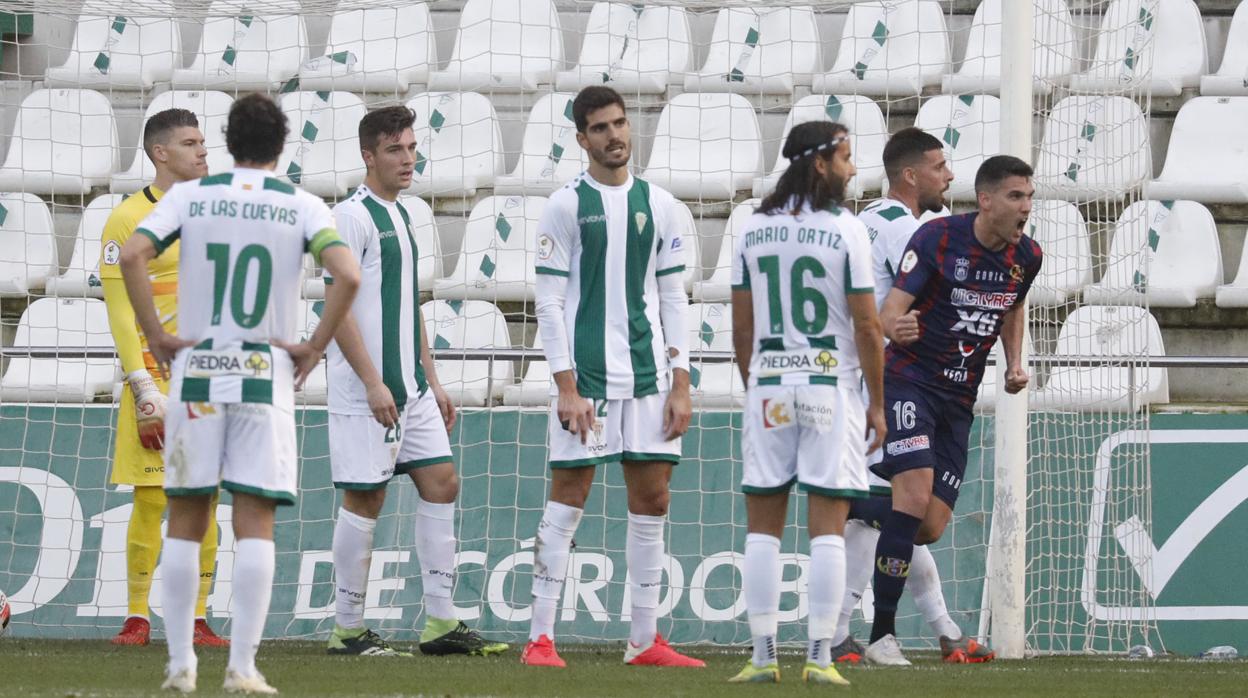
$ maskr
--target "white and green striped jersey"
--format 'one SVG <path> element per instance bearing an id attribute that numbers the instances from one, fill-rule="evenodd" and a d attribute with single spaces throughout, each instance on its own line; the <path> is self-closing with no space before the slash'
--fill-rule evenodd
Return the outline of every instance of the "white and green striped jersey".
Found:
<path id="1" fill-rule="evenodd" d="M 361 268 L 361 282 L 351 309 L 369 356 L 400 409 L 425 391 L 427 383 L 420 357 L 422 327 L 419 318 L 419 291 L 417 279 L 418 252 L 407 211 L 396 201 L 387 201 L 362 185 L 348 198 L 332 208 L 339 235 L 351 250 Z M 335 341 L 328 349 L 329 411 L 340 414 L 371 415 L 365 388 Z M 326 273 L 326 284 L 333 284 L 332 276 Z"/>
<path id="2" fill-rule="evenodd" d="M 926 212 L 917 219 L 908 207 L 899 201 L 885 197 L 872 202 L 857 216 L 865 225 L 871 241 L 877 307 L 881 307 L 893 285 L 901 259 L 912 235 L 924 223 L 932 219 L 949 215 L 949 210 L 944 207 L 940 213 Z"/>
<path id="3" fill-rule="evenodd" d="M 179 337 L 198 340 L 199 344 L 179 352 L 173 363 L 170 399 L 186 402 L 265 403 L 293 410 L 293 365 L 286 351 L 269 346 L 272 340 L 296 341 L 302 280 L 302 257 L 306 250 L 318 258 L 325 248 L 340 243 L 329 208 L 318 198 L 271 176 L 271 171 L 236 167 L 232 171 L 174 185 L 136 230 L 154 243 L 158 254 L 180 239 L 178 311 Z"/>
<path id="4" fill-rule="evenodd" d="M 653 394 L 670 388 L 670 369 L 667 348 L 678 343 L 666 337 L 660 310 L 659 278 L 684 272 L 684 254 L 677 200 L 668 192 L 634 176 L 621 186 L 606 186 L 584 173 L 551 195 L 540 220 L 536 274 L 567 278 L 561 332 L 550 336 L 564 335 L 570 354 L 546 345 L 546 353 L 552 372 L 575 369 L 579 394 L 593 399 L 625 399 Z M 539 323 L 555 321 L 538 312 Z M 685 333 L 682 328 L 666 328 L 668 332 Z"/>
<path id="5" fill-rule="evenodd" d="M 754 351 L 750 363 L 749 386 L 822 384 L 835 385 L 841 379 L 858 382 L 859 358 L 847 296 L 873 292 L 870 243 L 864 225 L 847 210 L 813 211 L 806 206 L 799 215 L 754 213 L 738 235 L 731 276 L 733 290 L 751 290 L 754 319 Z"/>

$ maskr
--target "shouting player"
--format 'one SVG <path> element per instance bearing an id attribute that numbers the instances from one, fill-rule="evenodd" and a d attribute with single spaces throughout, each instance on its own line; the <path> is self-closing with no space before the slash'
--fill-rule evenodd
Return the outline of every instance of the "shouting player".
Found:
<path id="1" fill-rule="evenodd" d="M 220 486 L 233 494 L 233 525 L 237 548 L 233 580 L 231 648 L 224 686 L 227 692 L 276 694 L 254 664 L 268 612 L 276 560 L 273 539 L 275 504 L 294 504 L 297 484 L 294 390 L 318 363 L 338 324 L 348 311 L 359 282 L 358 267 L 334 230 L 332 214 L 321 200 L 271 176 L 288 133 L 285 115 L 269 98 L 254 93 L 236 100 L 229 113 L 225 140 L 236 166 L 230 171 L 175 185 L 121 250 L 121 266 L 129 295 L 156 362 L 165 370 L 172 361 L 165 453 L 165 489 L 170 501 L 170 519 L 163 557 L 165 621 L 170 659 L 164 689 L 186 692 L 196 690 L 197 660 L 192 645 L 193 604 L 198 583 L 200 543 L 211 521 L 211 503 Z M 178 298 L 179 336 L 164 331 L 154 306 L 147 264 L 180 238 L 179 278 L 188 291 Z M 318 329 L 306 342 L 293 344 L 301 290 L 302 256 L 307 249 L 334 277 Z"/>
<path id="2" fill-rule="evenodd" d="M 794 482 L 807 494 L 810 543 L 808 649 L 803 681 L 848 685 L 832 663 L 831 648 L 846 578 L 844 529 L 851 499 L 868 496 L 866 453 L 878 449 L 884 437 L 883 386 L 883 338 L 874 301 L 870 243 L 864 225 L 841 205 L 846 182 L 855 174 L 846 127 L 820 120 L 794 126 L 783 145 L 782 155 L 791 163 L 772 194 L 764 199 L 739 236 L 732 269 L 733 341 L 738 368 L 747 387 L 743 428 L 744 490 L 748 525 L 743 573 L 743 589 L 753 641 L 753 658 L 731 682 L 779 682 L 775 650 L 781 583 L 780 546 L 786 520 L 789 491 Z M 859 383 L 862 379 L 869 391 L 869 404 L 864 412 Z"/>
<path id="3" fill-rule="evenodd" d="M 425 602 L 425 625 L 418 648 L 425 654 L 493 654 L 506 650 L 507 644 L 487 642 L 456 618 L 452 601 L 456 539 L 454 520 L 459 481 L 452 461 L 448 434 L 456 419 L 455 407 L 439 383 L 423 327 L 417 280 L 418 253 L 408 213 L 397 198 L 411 184 L 417 145 L 412 128 L 414 115 L 407 107 L 395 106 L 369 112 L 359 123 L 359 141 L 367 172 L 363 185 L 333 209 L 339 234 L 361 266 L 361 287 L 349 314 L 339 327 L 329 353 L 329 438 L 333 484 L 344 493 L 332 544 L 336 581 L 336 625 L 328 644 L 328 653 L 373 656 L 411 656 L 394 648 L 363 624 L 363 614 L 374 533 L 391 477 L 407 473 L 419 493 L 415 541 Z"/>
<path id="4" fill-rule="evenodd" d="M 555 612 L 564 584 L 569 552 L 598 464 L 622 461 L 628 501 L 626 557 L 631 603 L 631 633 L 624 660 L 629 665 L 702 667 L 704 662 L 679 654 L 657 632 L 657 611 L 664 567 L 664 525 L 670 499 L 669 482 L 691 414 L 685 314 L 688 305 L 681 279 L 684 263 L 676 200 L 669 193 L 628 173 L 632 133 L 621 96 L 606 86 L 582 89 L 572 104 L 578 142 L 591 159 L 587 171 L 551 196 L 539 224 L 536 311 L 544 349 L 556 386 L 549 417 L 551 490 L 537 533 L 532 586 L 533 599 L 530 639 L 521 659 L 526 665 L 564 667 L 553 643 Z"/>
<path id="5" fill-rule="evenodd" d="M 116 645 L 147 645 L 150 639 L 148 597 L 161 546 L 161 523 L 167 503 L 163 488 L 164 470 L 162 455 L 167 386 L 137 326 L 119 266 L 121 248 L 173 184 L 207 175 L 205 142 L 195 115 L 186 109 L 167 109 L 152 116 L 144 126 L 143 153 L 157 169 L 154 181 L 116 207 L 106 221 L 101 242 L 100 276 L 111 331 L 126 378 L 118 418 L 111 483 L 133 485 L 133 502 L 126 542 L 128 613 L 120 633 L 111 640 Z M 176 333 L 179 245 L 175 242 L 165 253 L 150 263 L 148 272 L 159 317 L 167 332 Z M 194 627 L 194 643 L 203 646 L 226 646 L 229 642 L 215 634 L 206 622 L 207 600 L 212 585 L 218 541 L 218 527 L 210 524 L 201 543 L 199 588 Z"/>
<path id="6" fill-rule="evenodd" d="M 881 527 L 874 568 L 875 617 L 866 659 L 878 664 L 907 665 L 895 636 L 895 613 L 910 569 L 914 547 L 938 541 L 951 518 L 965 471 L 972 410 L 989 353 L 1000 336 L 1007 362 L 1005 390 L 1013 395 L 1026 387 L 1029 377 L 1021 359 L 1025 317 L 1021 310 L 1028 291 L 1042 264 L 1041 248 L 1023 232 L 1029 218 L 1034 191 L 1031 166 L 1013 156 L 995 156 L 983 162 L 974 180 L 979 211 L 926 222 L 913 236 L 899 264 L 897 279 L 880 312 L 886 336 L 891 340 L 886 353 L 886 412 L 892 420 L 882 462 L 871 467 L 892 484 L 892 509 Z"/>

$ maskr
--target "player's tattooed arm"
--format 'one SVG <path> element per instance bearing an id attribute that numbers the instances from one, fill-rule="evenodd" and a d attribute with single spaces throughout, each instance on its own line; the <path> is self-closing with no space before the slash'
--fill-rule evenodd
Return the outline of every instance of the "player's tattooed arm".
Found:
<path id="1" fill-rule="evenodd" d="M 1023 304 L 1020 302 L 1003 315 L 1002 320 L 1001 339 L 1006 359 L 1005 391 L 1009 394 L 1016 394 L 1027 387 L 1030 378 L 1022 360 L 1022 350 L 1025 339 L 1025 314 L 1023 310 Z"/>
<path id="2" fill-rule="evenodd" d="M 902 346 L 906 346 L 918 340 L 920 336 L 919 315 L 918 311 L 910 309 L 916 297 L 911 294 L 895 286 L 889 293 L 880 312 L 880 318 L 883 328 L 884 335 L 891 341 L 895 342 Z"/>
<path id="3" fill-rule="evenodd" d="M 731 298 L 732 305 L 734 358 L 743 383 L 748 386 L 749 382 L 749 369 L 752 358 L 754 339 L 754 318 L 752 292 L 749 288 L 733 290 Z"/>

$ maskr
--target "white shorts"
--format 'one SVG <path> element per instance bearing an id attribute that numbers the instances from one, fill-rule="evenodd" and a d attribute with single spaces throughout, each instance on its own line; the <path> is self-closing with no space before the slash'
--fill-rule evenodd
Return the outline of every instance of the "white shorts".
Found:
<path id="1" fill-rule="evenodd" d="M 449 438 L 433 392 L 427 389 L 423 395 L 407 403 L 400 413 L 398 425 L 387 430 L 370 415 L 347 415 L 330 413 L 328 421 L 328 435 L 333 485 L 340 489 L 370 490 L 385 487 L 392 476 L 434 464 L 452 461 Z"/>
<path id="2" fill-rule="evenodd" d="M 891 496 L 891 483 L 878 475 L 870 469 L 871 466 L 881 463 L 883 458 L 883 445 L 874 452 L 866 456 L 866 464 L 868 468 L 868 481 L 871 496 Z M 860 387 L 860 397 L 865 410 L 870 401 L 868 392 L 864 382 Z"/>
<path id="3" fill-rule="evenodd" d="M 164 489 L 169 496 L 211 494 L 221 487 L 236 493 L 245 493 L 274 499 L 280 504 L 294 504 L 298 482 L 297 469 L 296 426 L 293 413 L 270 404 L 252 403 L 188 403 L 171 401 L 166 418 L 165 471 Z"/>
<path id="4" fill-rule="evenodd" d="M 618 461 L 665 461 L 678 465 L 681 453 L 681 439 L 664 440 L 663 419 L 668 392 L 662 391 L 645 397 L 613 400 L 593 400 L 596 417 L 596 423 L 585 444 L 581 443 L 579 434 L 573 434 L 562 428 L 557 411 L 558 398 L 552 398 L 548 423 L 551 468 L 578 467 Z"/>
<path id="5" fill-rule="evenodd" d="M 744 469 L 742 488 L 746 494 L 773 494 L 787 491 L 795 481 L 805 491 L 831 497 L 860 498 L 868 495 L 867 470 L 865 460 L 865 413 L 856 388 L 826 385 L 799 385 L 795 386 L 756 386 L 747 390 L 743 429 L 743 447 Z"/>

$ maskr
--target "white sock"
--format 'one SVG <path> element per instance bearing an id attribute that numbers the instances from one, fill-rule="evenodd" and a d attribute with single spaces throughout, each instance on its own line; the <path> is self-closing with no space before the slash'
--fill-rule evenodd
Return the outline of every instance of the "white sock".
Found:
<path id="1" fill-rule="evenodd" d="M 240 674 L 249 676 L 256 673 L 255 658 L 262 636 L 270 605 L 275 567 L 275 546 L 272 540 L 253 538 L 237 540 L 233 585 L 232 629 L 230 651 L 229 668 Z"/>
<path id="2" fill-rule="evenodd" d="M 844 537 L 845 545 L 845 573 L 846 586 L 836 630 L 832 638 L 832 645 L 837 645 L 845 641 L 850 635 L 849 627 L 852 614 L 859 604 L 866 586 L 873 575 L 875 550 L 879 535 L 878 531 L 865 523 L 855 520 L 849 520 L 846 524 Z"/>
<path id="3" fill-rule="evenodd" d="M 927 546 L 915 546 L 907 586 L 913 593 L 915 602 L 924 618 L 937 636 L 945 636 L 957 641 L 962 635 L 961 630 L 948 614 L 938 569 L 935 560 Z"/>
<path id="4" fill-rule="evenodd" d="M 433 503 L 420 499 L 417 511 L 415 545 L 421 572 L 426 616 L 446 620 L 455 620 L 455 615 L 452 602 L 454 589 L 454 561 L 456 549 L 456 540 L 454 524 L 455 503 Z"/>
<path id="5" fill-rule="evenodd" d="M 631 615 L 630 641 L 634 646 L 645 647 L 653 643 L 657 633 L 657 609 L 661 595 L 664 557 L 664 533 L 665 517 L 635 514 L 630 512 L 628 516 L 626 551 L 626 561 L 630 581 Z"/>
<path id="6" fill-rule="evenodd" d="M 183 669 L 197 670 L 197 659 L 193 647 L 194 611 L 199 589 L 199 560 L 200 542 L 174 538 L 166 538 L 161 555 L 161 565 L 163 580 L 163 611 L 169 654 L 169 672 L 174 673 Z"/>
<path id="7" fill-rule="evenodd" d="M 542 634 L 553 640 L 555 619 L 558 602 L 564 585 L 572 540 L 583 514 L 583 510 L 553 501 L 548 501 L 537 532 L 534 556 L 532 591 L 533 598 L 530 640 L 537 640 Z"/>
<path id="8" fill-rule="evenodd" d="M 350 512 L 340 507 L 334 529 L 332 551 L 335 579 L 335 600 L 336 622 L 339 627 L 346 629 L 358 629 L 364 626 L 363 615 L 374 533 L 377 521 Z"/>
<path id="9" fill-rule="evenodd" d="M 836 535 L 821 535 L 810 540 L 810 559 L 808 592 L 809 614 L 808 620 L 809 658 L 821 667 L 830 665 L 831 640 L 835 632 L 845 588 L 845 543 L 843 537 Z"/>
<path id="10" fill-rule="evenodd" d="M 777 632 L 779 610 L 781 569 L 779 560 L 780 540 L 776 537 L 760 533 L 748 533 L 745 546 L 743 589 L 754 647 L 752 660 L 755 667 L 761 668 L 775 661 L 775 636 Z"/>

